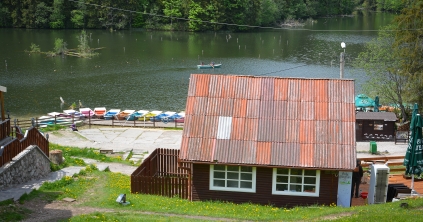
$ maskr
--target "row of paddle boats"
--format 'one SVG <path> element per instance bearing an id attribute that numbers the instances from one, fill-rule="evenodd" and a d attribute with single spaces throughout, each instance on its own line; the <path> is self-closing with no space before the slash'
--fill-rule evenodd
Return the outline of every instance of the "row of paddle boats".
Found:
<path id="1" fill-rule="evenodd" d="M 120 120 L 133 121 L 138 120 L 160 122 L 158 121 L 167 122 L 184 122 L 185 112 L 179 112 L 179 113 L 170 111 L 166 112 L 159 111 L 137 110 L 130 110 L 110 109 L 108 110 L 104 107 L 98 107 L 93 110 L 89 108 L 80 108 L 79 111 L 75 110 L 63 110 L 63 113 L 56 112 L 48 113 L 48 116 L 43 116 L 39 118 L 39 124 L 48 124 L 53 121 L 56 123 L 63 121 L 71 121 L 69 118 L 72 118 L 72 121 L 78 120 L 89 118 L 93 118 L 109 120 L 113 119 Z"/>

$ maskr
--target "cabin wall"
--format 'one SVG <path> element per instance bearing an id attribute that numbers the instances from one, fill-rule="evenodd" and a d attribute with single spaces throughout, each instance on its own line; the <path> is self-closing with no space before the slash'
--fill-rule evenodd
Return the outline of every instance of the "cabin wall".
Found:
<path id="1" fill-rule="evenodd" d="M 375 120 L 357 120 L 356 123 L 356 141 L 392 141 L 394 140 L 395 130 L 395 122 L 391 121 L 384 121 L 383 126 L 383 130 L 375 130 L 374 123 Z"/>
<path id="2" fill-rule="evenodd" d="M 221 191 L 209 190 L 209 165 L 203 164 L 193 164 L 192 187 L 192 200 L 198 200 L 202 201 L 207 200 L 216 200 L 227 201 L 237 203 L 250 202 L 264 205 L 268 205 L 270 204 L 277 207 L 292 207 L 302 205 L 324 204 L 327 205 L 337 202 L 338 178 L 333 174 L 329 173 L 329 171 L 321 171 L 320 180 L 320 192 L 319 197 L 290 196 L 284 195 L 272 195 L 272 168 L 257 167 L 256 182 L 256 193 Z"/>

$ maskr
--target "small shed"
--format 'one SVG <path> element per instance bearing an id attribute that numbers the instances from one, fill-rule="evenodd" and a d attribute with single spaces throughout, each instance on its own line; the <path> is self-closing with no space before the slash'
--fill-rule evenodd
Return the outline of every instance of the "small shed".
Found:
<path id="1" fill-rule="evenodd" d="M 394 141 L 395 129 L 395 123 L 397 120 L 395 113 L 391 112 L 358 112 L 356 115 L 356 141 L 368 141 L 372 140 L 377 141 Z"/>

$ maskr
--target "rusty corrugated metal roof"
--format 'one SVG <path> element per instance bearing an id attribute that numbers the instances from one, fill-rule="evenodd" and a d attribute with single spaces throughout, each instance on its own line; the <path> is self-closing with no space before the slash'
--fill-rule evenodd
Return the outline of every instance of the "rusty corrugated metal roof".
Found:
<path id="1" fill-rule="evenodd" d="M 328 169 L 354 169 L 356 157 L 355 146 L 355 124 L 354 81 L 343 79 L 317 79 L 295 78 L 263 77 L 227 75 L 192 74 L 190 79 L 186 109 L 185 124 L 181 146 L 180 159 L 184 161 L 274 166 Z"/>

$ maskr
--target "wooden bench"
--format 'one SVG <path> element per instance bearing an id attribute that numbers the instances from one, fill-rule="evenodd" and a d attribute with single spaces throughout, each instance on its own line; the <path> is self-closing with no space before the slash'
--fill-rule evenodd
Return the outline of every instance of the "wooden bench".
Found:
<path id="1" fill-rule="evenodd" d="M 395 139 L 395 143 L 396 145 L 398 141 L 399 142 L 408 143 L 409 139 L 409 131 L 396 131 L 395 134 L 394 141 Z"/>

